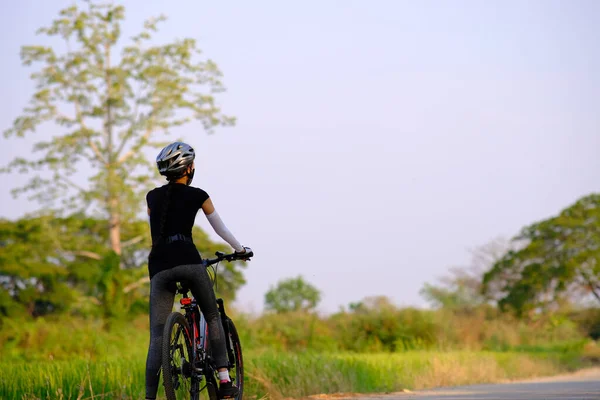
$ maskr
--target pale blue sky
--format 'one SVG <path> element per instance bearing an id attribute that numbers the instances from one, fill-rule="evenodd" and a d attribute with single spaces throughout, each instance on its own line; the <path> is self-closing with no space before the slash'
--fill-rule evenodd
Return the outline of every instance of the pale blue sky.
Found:
<path id="1" fill-rule="evenodd" d="M 165 12 L 170 18 L 157 36 L 159 42 L 190 35 L 222 69 L 228 92 L 218 99 L 225 111 L 239 118 L 236 128 L 221 129 L 209 137 L 195 124 L 178 132 L 200 151 L 196 183 L 209 191 L 226 223 L 242 242 L 255 248 L 257 256 L 246 273 L 248 283 L 239 294 L 239 304 L 248 309 L 261 310 L 264 292 L 279 279 L 302 274 L 325 293 L 321 310 L 328 311 L 370 295 L 387 295 L 400 305 L 425 305 L 418 293 L 423 284 L 445 273 L 448 267 L 467 263 L 470 249 L 499 236 L 512 237 L 523 225 L 554 214 L 581 196 L 597 190 L 600 182 L 600 112 L 599 1 L 332 1 L 174 2 L 125 0 L 128 12 L 125 35 L 134 34 L 145 18 Z M 18 58 L 19 45 L 39 42 L 34 29 L 50 21 L 59 9 L 73 2 L 28 0 L 0 4 L 0 127 L 7 128 L 31 95 L 32 86 Z M 2 216 L 14 218 L 36 207 L 7 193 L 21 177 L 0 175 Z M 34 141 L 3 141 L 2 164 Z M 201 215 L 197 223 L 209 228 Z"/>

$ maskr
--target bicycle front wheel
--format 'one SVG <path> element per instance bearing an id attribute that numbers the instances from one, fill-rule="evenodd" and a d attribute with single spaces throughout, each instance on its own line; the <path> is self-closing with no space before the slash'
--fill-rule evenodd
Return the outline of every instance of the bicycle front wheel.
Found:
<path id="1" fill-rule="evenodd" d="M 190 398 L 192 383 L 192 366 L 191 362 L 192 352 L 192 341 L 190 335 L 190 328 L 184 316 L 181 313 L 175 312 L 170 314 L 166 322 L 163 333 L 162 356 L 162 362 L 163 382 L 165 390 L 165 394 L 168 400 L 181 400 Z"/>
<path id="2" fill-rule="evenodd" d="M 236 400 L 242 400 L 244 384 L 243 361 L 241 344 L 237 330 L 233 322 L 230 318 L 226 317 L 222 319 L 223 326 L 226 333 L 226 349 L 229 361 L 229 373 L 231 381 L 238 387 L 239 392 L 235 399 Z M 214 370 L 214 374 L 207 375 L 207 382 L 208 396 L 210 400 L 217 400 L 217 390 L 218 374 L 216 370 Z M 209 352 L 212 352 L 210 348 L 209 346 Z"/>
<path id="3" fill-rule="evenodd" d="M 240 400 L 242 399 L 244 384 L 244 370 L 242 350 L 240 339 L 236 328 L 233 322 L 229 317 L 224 321 L 227 325 L 228 337 L 227 347 L 230 364 L 230 368 L 229 370 L 231 379 L 238 388 L 240 393 L 236 396 L 236 400 Z"/>

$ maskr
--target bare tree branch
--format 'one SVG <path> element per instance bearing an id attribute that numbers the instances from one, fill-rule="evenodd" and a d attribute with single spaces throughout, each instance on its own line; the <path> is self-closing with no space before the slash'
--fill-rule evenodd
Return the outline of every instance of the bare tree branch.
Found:
<path id="1" fill-rule="evenodd" d="M 138 145 L 131 150 L 124 154 L 117 162 L 119 165 L 123 163 L 129 158 L 135 154 L 135 153 L 134 149 L 138 148 Z M 147 141 L 153 131 L 152 129 L 148 128 L 145 133 L 144 136 L 140 139 L 140 143 L 143 143 Z"/>
<path id="2" fill-rule="evenodd" d="M 144 239 L 144 236 L 138 236 L 126 241 L 121 243 L 122 248 L 130 246 L 140 242 Z"/>
<path id="3" fill-rule="evenodd" d="M 96 143 L 93 142 L 89 136 L 88 138 L 88 143 L 94 152 L 100 162 L 106 164 L 106 161 L 96 144 Z"/>
<path id="4" fill-rule="evenodd" d="M 90 251 L 89 251 L 82 250 L 80 251 L 76 251 L 72 253 L 75 255 L 91 258 L 89 259 L 100 260 L 103 258 L 98 254 Z"/>
<path id="5" fill-rule="evenodd" d="M 139 106 L 141 97 L 143 90 L 143 84 L 138 89 L 137 96 L 135 96 L 134 105 L 134 109 L 130 120 L 131 124 L 130 128 L 127 133 L 123 138 L 115 153 L 115 157 L 119 156 L 127 143 L 134 134 L 137 121 L 139 114 Z M 148 118 L 152 118 L 152 111 Z"/>
<path id="6" fill-rule="evenodd" d="M 86 193 L 87 191 L 79 185 L 75 183 L 65 176 L 63 175 L 59 175 L 58 178 L 59 179 L 63 181 L 70 186 L 74 188 L 82 193 Z"/>
<path id="7" fill-rule="evenodd" d="M 80 124 L 82 129 L 87 133 L 87 141 L 97 158 L 101 163 L 106 164 L 106 160 L 97 146 L 93 141 L 89 132 L 92 132 L 87 127 L 81 113 L 81 107 L 75 92 L 75 88 L 73 86 L 72 95 L 75 108 L 76 116 L 75 120 Z M 70 42 L 69 38 L 66 38 L 66 43 L 68 52 L 71 53 L 72 51 Z"/>
<path id="8" fill-rule="evenodd" d="M 580 271 L 581 276 L 582 276 L 587 287 L 598 301 L 600 302 L 600 293 L 596 290 L 600 290 L 600 287 L 592 282 L 592 280 L 586 272 L 582 271 Z"/>
<path id="9" fill-rule="evenodd" d="M 150 280 L 148 276 L 139 279 L 139 280 L 128 285 L 123 288 L 123 292 L 126 293 L 127 293 L 141 286 L 146 283 Z"/>
<path id="10" fill-rule="evenodd" d="M 77 121 L 81 126 L 83 130 L 87 133 L 87 141 L 90 146 L 95 154 L 98 160 L 102 163 L 106 165 L 107 161 L 97 146 L 93 141 L 89 132 L 92 132 L 87 127 L 81 114 L 81 110 L 79 102 L 74 94 L 74 102 L 76 111 Z"/>

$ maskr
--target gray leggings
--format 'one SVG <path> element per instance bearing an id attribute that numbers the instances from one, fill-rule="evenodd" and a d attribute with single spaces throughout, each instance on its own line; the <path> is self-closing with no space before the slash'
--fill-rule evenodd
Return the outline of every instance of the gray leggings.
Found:
<path id="1" fill-rule="evenodd" d="M 182 265 L 159 272 L 150 281 L 150 340 L 146 366 L 146 398 L 156 398 L 159 379 L 159 370 L 161 365 L 163 332 L 167 317 L 172 311 L 175 297 L 174 288 L 174 282 L 186 282 L 197 302 L 208 324 L 210 344 L 215 363 L 218 368 L 228 366 L 224 333 L 217 306 L 214 292 L 206 268 L 200 264 L 194 265 Z"/>

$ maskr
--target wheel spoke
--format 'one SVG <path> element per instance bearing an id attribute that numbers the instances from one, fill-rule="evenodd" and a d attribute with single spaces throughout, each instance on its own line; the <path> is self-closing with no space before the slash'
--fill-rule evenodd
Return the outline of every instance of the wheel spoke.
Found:
<path id="1" fill-rule="evenodd" d="M 165 328 L 165 333 L 163 345 L 163 377 L 166 395 L 168 400 L 189 399 L 192 392 L 192 375 L 190 365 L 191 358 L 189 341 L 187 323 L 182 314 L 174 313 L 170 315 Z"/>

